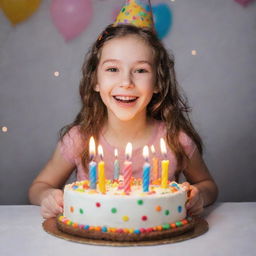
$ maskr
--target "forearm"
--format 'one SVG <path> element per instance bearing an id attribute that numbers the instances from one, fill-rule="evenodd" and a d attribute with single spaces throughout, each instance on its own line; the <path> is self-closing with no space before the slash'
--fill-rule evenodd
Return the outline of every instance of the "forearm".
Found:
<path id="1" fill-rule="evenodd" d="M 218 190 L 217 186 L 213 180 L 206 180 L 192 185 L 196 186 L 200 192 L 204 202 L 204 207 L 208 206 L 215 202 L 218 196 Z"/>
<path id="2" fill-rule="evenodd" d="M 52 191 L 52 190 L 57 189 L 48 184 L 43 182 L 38 182 L 40 181 L 32 183 L 32 184 L 29 189 L 29 200 L 31 204 L 37 205 L 41 205 L 42 200 Z"/>

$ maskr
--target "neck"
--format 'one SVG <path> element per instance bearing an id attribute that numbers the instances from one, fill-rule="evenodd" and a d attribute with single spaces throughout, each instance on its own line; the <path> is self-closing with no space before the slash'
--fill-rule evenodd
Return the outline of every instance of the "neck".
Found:
<path id="1" fill-rule="evenodd" d="M 127 121 L 122 121 L 116 118 L 109 118 L 103 130 L 103 135 L 108 142 L 110 144 L 115 147 L 124 149 L 128 142 L 132 143 L 134 149 L 144 146 L 148 141 L 152 135 L 153 125 L 153 121 L 147 119 L 146 115 L 142 117 Z"/>

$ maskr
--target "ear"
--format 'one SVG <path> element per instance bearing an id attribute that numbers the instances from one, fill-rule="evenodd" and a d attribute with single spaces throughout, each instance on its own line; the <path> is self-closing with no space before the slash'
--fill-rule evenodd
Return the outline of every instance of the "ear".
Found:
<path id="1" fill-rule="evenodd" d="M 158 86 L 155 86 L 154 91 L 153 89 L 153 93 L 157 94 L 158 92 L 159 94 L 159 90 Z"/>
<path id="2" fill-rule="evenodd" d="M 99 84 L 96 84 L 94 88 L 95 91 L 98 92 L 99 92 Z"/>

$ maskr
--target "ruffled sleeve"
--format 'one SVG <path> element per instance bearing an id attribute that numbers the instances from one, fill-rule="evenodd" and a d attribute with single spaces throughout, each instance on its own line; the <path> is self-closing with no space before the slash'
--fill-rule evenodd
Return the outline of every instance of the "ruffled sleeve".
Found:
<path id="1" fill-rule="evenodd" d="M 71 163 L 71 164 L 75 164 L 77 163 L 77 159 L 80 158 L 83 149 L 82 144 L 82 137 L 79 130 L 79 126 L 75 126 L 71 128 L 71 129 L 67 134 L 66 133 L 61 141 L 60 139 L 60 151 L 64 159 Z"/>
<path id="2" fill-rule="evenodd" d="M 179 140 L 185 151 L 185 152 L 189 158 L 191 158 L 197 146 L 196 145 L 194 141 L 185 133 L 181 131 L 179 135 Z"/>

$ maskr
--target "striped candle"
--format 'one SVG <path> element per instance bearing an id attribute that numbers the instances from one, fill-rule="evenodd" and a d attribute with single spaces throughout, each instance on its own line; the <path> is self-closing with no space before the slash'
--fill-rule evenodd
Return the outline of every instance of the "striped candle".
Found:
<path id="1" fill-rule="evenodd" d="M 114 178 L 115 180 L 119 179 L 119 173 L 120 167 L 118 159 L 117 160 L 118 155 L 118 151 L 116 148 L 114 151 L 115 156 L 114 167 Z"/>
<path id="2" fill-rule="evenodd" d="M 158 179 L 158 157 L 157 159 L 155 149 L 153 145 L 151 145 L 151 152 L 153 153 L 152 164 L 151 180 L 154 181 Z"/>
<path id="3" fill-rule="evenodd" d="M 132 144 L 130 143 L 128 143 L 126 147 L 125 153 L 126 157 L 126 161 L 124 163 L 123 176 L 124 174 L 124 191 L 125 193 L 129 193 L 131 190 L 131 186 L 132 168 L 132 162 L 129 160 L 131 160 L 132 150 Z"/>
<path id="4" fill-rule="evenodd" d="M 149 191 L 150 175 L 150 171 L 151 167 L 148 161 L 149 154 L 149 150 L 148 146 L 144 146 L 143 150 L 143 154 L 145 161 L 143 168 L 143 192 L 147 192 Z"/>
<path id="5" fill-rule="evenodd" d="M 90 159 L 91 161 L 89 163 L 89 175 L 90 185 L 90 189 L 96 189 L 97 171 L 97 166 L 95 161 L 93 161 L 94 159 L 95 153 L 96 151 L 94 138 L 92 137 L 91 136 L 89 143 L 89 149 Z"/>
<path id="6" fill-rule="evenodd" d="M 96 162 L 92 161 L 89 164 L 89 175 L 90 185 L 90 189 L 96 189 L 97 172 L 97 167 Z"/>

